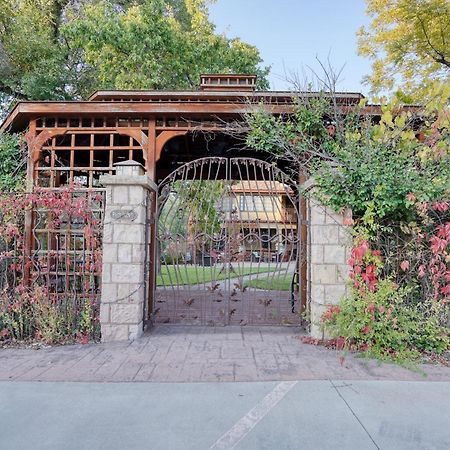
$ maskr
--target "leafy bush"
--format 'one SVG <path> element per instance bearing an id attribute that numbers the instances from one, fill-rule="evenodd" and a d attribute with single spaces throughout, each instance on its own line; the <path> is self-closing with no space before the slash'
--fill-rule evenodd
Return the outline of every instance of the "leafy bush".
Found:
<path id="1" fill-rule="evenodd" d="M 379 121 L 368 117 L 364 110 L 364 102 L 343 112 L 334 104 L 333 93 L 327 94 L 323 93 L 314 98 L 296 98 L 294 114 L 287 117 L 275 117 L 263 109 L 257 109 L 247 116 L 248 127 L 247 146 L 269 154 L 277 160 L 290 163 L 293 179 L 297 179 L 299 170 L 315 178 L 317 188 L 314 192 L 323 203 L 336 211 L 351 208 L 360 230 L 371 238 L 381 231 L 389 232 L 391 225 L 417 220 L 417 212 L 408 196 L 412 193 L 418 202 L 431 204 L 449 199 L 450 133 L 450 115 L 447 109 L 447 99 L 438 100 L 420 109 L 407 108 L 396 102 L 382 107 Z"/>
<path id="2" fill-rule="evenodd" d="M 441 326 L 433 315 L 429 315 L 429 305 L 421 304 L 406 306 L 404 302 L 408 289 L 398 286 L 390 280 L 380 280 L 376 290 L 372 292 L 366 287 L 363 291 L 354 288 L 351 295 L 343 300 L 338 306 L 330 305 L 322 318 L 324 328 L 335 338 L 343 338 L 347 348 L 365 352 L 370 356 L 385 360 L 401 361 L 418 358 L 421 351 L 429 351 L 441 353 L 449 347 L 450 342 L 447 330 Z"/>
<path id="3" fill-rule="evenodd" d="M 350 258 L 352 287 L 351 295 L 341 301 L 339 305 L 330 305 L 322 317 L 322 325 L 333 337 L 343 340 L 347 348 L 359 350 L 380 359 L 400 361 L 418 358 L 422 350 L 441 353 L 449 347 L 450 341 L 447 328 L 442 327 L 439 318 L 445 308 L 445 303 L 430 300 L 408 305 L 406 301 L 410 288 L 406 286 L 400 286 L 388 278 L 378 278 L 383 266 L 382 258 L 379 251 L 371 250 L 368 242 L 363 240 L 353 250 Z"/>
<path id="4" fill-rule="evenodd" d="M 29 341 L 37 341 L 50 344 L 73 342 L 87 342 L 91 339 L 98 340 L 100 330 L 96 305 L 89 301 L 85 301 L 80 311 L 75 305 L 74 299 L 67 298 L 63 300 L 52 298 L 45 287 L 39 286 L 29 289 L 19 286 L 15 291 L 14 296 L 4 290 L 0 295 L 0 341 L 16 342 Z"/>
<path id="5" fill-rule="evenodd" d="M 363 122 L 356 127 L 346 127 L 338 142 L 332 148 L 332 155 L 337 163 L 331 164 L 324 160 L 318 162 L 312 170 L 319 188 L 318 193 L 321 200 L 336 211 L 350 207 L 355 218 L 359 219 L 359 224 L 369 236 L 373 236 L 399 222 L 416 221 L 417 213 L 408 197 L 412 192 L 417 201 L 431 203 L 441 201 L 449 196 L 448 169 L 450 165 L 449 138 L 446 128 L 449 123 L 442 121 L 440 130 L 429 127 L 419 140 L 414 131 L 416 118 L 411 113 L 403 112 L 396 116 L 387 108 L 378 124 Z"/>

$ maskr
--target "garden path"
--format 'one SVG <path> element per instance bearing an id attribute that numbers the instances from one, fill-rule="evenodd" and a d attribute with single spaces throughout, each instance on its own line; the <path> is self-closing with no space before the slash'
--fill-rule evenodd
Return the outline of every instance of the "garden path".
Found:
<path id="1" fill-rule="evenodd" d="M 302 331 L 294 327 L 205 327 L 165 325 L 158 325 L 139 339 L 131 343 L 118 343 L 58 346 L 39 349 L 0 349 L 0 380 L 47 381 L 150 381 L 173 382 L 226 381 L 320 380 L 326 379 L 365 380 L 407 380 L 450 381 L 450 367 L 424 365 L 419 368 L 424 373 L 414 372 L 392 364 L 380 364 L 375 361 L 358 358 L 350 354 L 342 358 L 340 352 L 306 344 L 301 341 Z"/>

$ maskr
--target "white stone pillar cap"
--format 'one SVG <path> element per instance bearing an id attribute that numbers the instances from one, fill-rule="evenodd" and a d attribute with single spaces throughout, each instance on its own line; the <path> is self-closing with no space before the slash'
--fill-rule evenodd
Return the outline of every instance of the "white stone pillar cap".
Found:
<path id="1" fill-rule="evenodd" d="M 134 160 L 128 160 L 116 163 L 113 165 L 116 169 L 116 175 L 129 176 L 140 175 L 144 175 L 145 169 L 143 165 L 138 162 Z"/>

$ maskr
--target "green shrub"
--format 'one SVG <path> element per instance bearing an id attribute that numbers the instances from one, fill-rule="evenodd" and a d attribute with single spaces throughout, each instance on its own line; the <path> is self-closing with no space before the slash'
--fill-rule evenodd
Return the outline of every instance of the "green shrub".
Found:
<path id="1" fill-rule="evenodd" d="M 70 297 L 57 299 L 52 299 L 45 287 L 36 286 L 31 289 L 19 288 L 12 294 L 6 291 L 0 292 L 0 341 L 38 341 L 48 344 L 53 344 L 73 342 L 79 342 L 86 343 L 90 340 L 98 340 L 100 333 L 98 319 L 98 311 L 94 304 L 88 299 L 84 300 L 78 308 L 74 307 L 75 299 Z"/>
<path id="2" fill-rule="evenodd" d="M 440 353 L 448 349 L 450 342 L 447 329 L 439 325 L 436 313 L 430 305 L 420 304 L 405 306 L 405 300 L 409 289 L 395 285 L 391 280 L 379 280 L 376 291 L 371 291 L 367 287 L 353 288 L 350 296 L 341 301 L 340 306 L 330 305 L 322 317 L 322 324 L 324 328 L 334 338 L 343 338 L 346 348 L 358 350 L 364 352 L 369 356 L 384 360 L 392 360 L 398 362 L 418 359 L 421 351 L 428 351 Z"/>

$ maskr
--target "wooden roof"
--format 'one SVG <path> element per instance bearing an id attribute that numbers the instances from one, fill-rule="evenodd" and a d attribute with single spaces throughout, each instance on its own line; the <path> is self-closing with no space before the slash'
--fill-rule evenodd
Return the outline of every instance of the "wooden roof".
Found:
<path id="1" fill-rule="evenodd" d="M 195 102 L 221 102 L 266 101 L 270 103 L 283 104 L 293 104 L 292 100 L 294 96 L 308 97 L 311 98 L 320 96 L 318 92 L 269 91 L 255 91 L 251 92 L 243 90 L 227 89 L 229 90 L 218 90 L 174 91 L 153 91 L 131 90 L 102 90 L 96 91 L 89 97 L 88 101 L 135 101 L 158 102 L 184 101 Z M 335 94 L 338 101 L 355 104 L 365 97 L 361 93 L 340 92 Z"/>
<path id="2" fill-rule="evenodd" d="M 293 110 L 293 98 L 297 96 L 306 97 L 316 97 L 320 94 L 316 92 L 260 91 L 248 90 L 249 86 L 254 86 L 255 79 L 253 75 L 208 75 L 203 77 L 200 90 L 192 91 L 150 91 L 128 90 L 103 90 L 94 92 L 87 101 L 19 101 L 0 126 L 0 131 L 21 131 L 27 127 L 30 119 L 42 117 L 103 117 L 107 116 L 140 117 L 163 115 L 183 116 L 187 118 L 207 116 L 238 116 L 248 112 L 256 104 L 263 104 L 274 114 L 290 114 Z M 361 93 L 349 92 L 338 92 L 336 96 L 338 104 L 345 109 L 357 104 L 364 97 Z M 379 114 L 381 109 L 377 106 L 366 108 L 368 114 Z M 244 80 L 246 85 L 239 86 Z"/>

